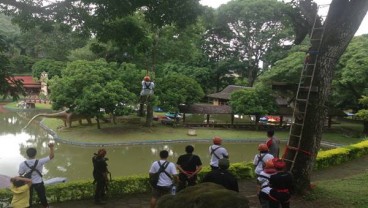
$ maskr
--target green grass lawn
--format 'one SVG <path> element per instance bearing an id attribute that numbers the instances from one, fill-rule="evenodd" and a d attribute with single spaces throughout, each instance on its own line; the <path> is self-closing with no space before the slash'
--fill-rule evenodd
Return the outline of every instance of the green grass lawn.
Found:
<path id="1" fill-rule="evenodd" d="M 368 207 L 368 200 L 367 196 L 368 190 L 368 174 L 362 174 L 360 175 L 356 175 L 348 178 L 332 180 L 327 180 L 319 181 L 314 189 L 307 195 L 305 199 L 314 201 L 318 200 L 322 200 L 326 202 L 331 201 L 331 207 L 349 207 L 353 208 L 355 207 L 359 208 Z"/>
<path id="2" fill-rule="evenodd" d="M 37 103 L 35 105 L 35 109 L 38 110 L 51 109 L 51 104 Z M 6 103 L 5 108 L 11 109 L 18 110 L 20 109 L 17 106 L 17 102 L 12 102 L 7 104 Z"/>
<path id="3" fill-rule="evenodd" d="M 160 122 L 154 121 L 153 127 L 149 128 L 142 125 L 144 122 L 143 117 L 140 124 L 133 124 L 128 122 L 115 124 L 101 122 L 101 129 L 98 129 L 95 123 L 91 126 L 84 121 L 84 125 L 81 125 L 77 122 L 73 122 L 72 128 L 62 128 L 64 123 L 60 120 L 48 118 L 44 120 L 44 124 L 54 130 L 59 136 L 61 138 L 72 141 L 89 142 L 101 142 L 105 143 L 116 142 L 149 141 L 170 140 L 179 140 L 183 139 L 187 140 L 206 139 L 210 139 L 214 136 L 217 135 L 227 140 L 254 140 L 265 141 L 266 137 L 266 133 L 265 130 L 254 131 L 239 129 L 231 129 L 204 127 L 193 128 L 196 132 L 197 136 L 189 136 L 188 133 L 189 128 L 180 126 L 176 127 L 162 125 Z M 338 126 L 334 126 L 323 134 L 322 140 L 345 145 L 360 142 L 365 137 L 355 137 L 349 136 L 356 130 L 349 130 L 349 134 L 341 130 L 342 123 Z M 276 130 L 275 136 L 282 140 L 287 140 L 289 135 L 289 130 Z M 359 128 L 356 126 L 362 124 L 355 124 L 354 129 Z M 346 125 L 350 126 L 353 125 L 349 123 Z"/>

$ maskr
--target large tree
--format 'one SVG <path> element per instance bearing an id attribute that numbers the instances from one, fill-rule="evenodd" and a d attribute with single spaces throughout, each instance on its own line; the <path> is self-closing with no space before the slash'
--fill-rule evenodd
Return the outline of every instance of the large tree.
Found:
<path id="1" fill-rule="evenodd" d="M 52 91 L 50 98 L 53 102 L 53 109 L 69 108 L 69 111 L 84 115 L 88 115 L 97 118 L 98 129 L 100 128 L 99 121 L 103 113 L 102 108 L 107 113 L 114 115 L 119 110 L 122 108 L 128 108 L 130 104 L 135 103 L 136 99 L 135 95 L 127 90 L 119 79 L 119 75 L 117 72 L 117 66 L 113 63 L 107 63 L 101 59 L 96 61 L 76 61 L 69 63 L 65 69 L 61 72 L 61 77 L 54 77 L 50 82 L 50 90 Z"/>
<path id="2" fill-rule="evenodd" d="M 211 31 L 212 35 L 208 39 L 208 44 L 214 45 L 213 42 L 217 42 L 217 46 L 221 47 L 220 51 L 225 51 L 225 54 L 230 54 L 246 65 L 243 69 L 246 78 L 249 86 L 253 86 L 257 77 L 266 70 L 267 70 L 274 60 L 271 55 L 271 51 L 280 53 L 287 42 L 291 42 L 293 39 L 291 23 L 288 14 L 288 10 L 292 10 L 290 6 L 281 2 L 273 0 L 246 0 L 242 1 L 231 1 L 227 4 L 220 7 L 218 10 L 215 24 L 215 28 Z"/>
<path id="3" fill-rule="evenodd" d="M 0 95 L 3 99 L 8 97 L 9 96 L 13 98 L 15 100 L 19 98 L 19 95 L 25 94 L 22 82 L 21 80 L 16 80 L 10 72 L 10 64 L 8 59 L 4 54 L 3 52 L 7 49 L 7 46 L 2 35 L 0 35 L 0 84 L 1 82 L 0 89 Z"/>
<path id="4" fill-rule="evenodd" d="M 317 18 L 315 22 L 316 12 L 316 5 L 310 0 L 300 0 L 298 7 L 304 20 L 301 25 L 307 27 L 310 31 L 313 25 L 320 28 L 325 28 L 316 32 L 311 39 L 311 49 L 319 51 L 311 55 L 311 64 L 316 60 L 315 73 L 312 86 L 318 91 L 310 93 L 309 99 L 309 103 L 304 121 L 302 116 L 295 116 L 295 123 L 304 123 L 304 128 L 293 128 L 289 140 L 289 145 L 294 148 L 287 151 L 286 159 L 294 162 L 288 162 L 288 166 L 292 171 L 297 192 L 302 193 L 310 187 L 310 177 L 317 154 L 320 147 L 323 130 L 324 122 L 327 115 L 327 108 L 326 103 L 331 92 L 331 85 L 333 78 L 335 67 L 339 59 L 344 52 L 360 25 L 368 9 L 368 1 L 364 0 L 332 0 L 329 9 L 328 14 L 324 22 L 321 22 L 324 18 Z M 302 113 L 304 110 L 301 105 L 297 110 Z M 314 68 L 313 64 L 309 66 Z M 321 41 L 315 41 L 321 39 Z"/>
<path id="5" fill-rule="evenodd" d="M 332 94 L 333 102 L 337 107 L 344 109 L 352 109 L 354 113 L 361 108 L 358 100 L 360 99 L 362 95 L 368 95 L 368 69 L 367 71 L 368 59 L 367 55 L 368 53 L 368 35 L 361 35 L 363 36 L 354 37 L 345 52 L 342 56 L 336 68 L 335 77 L 333 81 L 333 90 Z"/>

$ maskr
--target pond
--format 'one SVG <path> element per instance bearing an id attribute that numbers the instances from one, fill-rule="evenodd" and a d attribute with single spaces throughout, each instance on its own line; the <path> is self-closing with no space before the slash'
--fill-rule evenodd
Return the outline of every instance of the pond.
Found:
<path id="1" fill-rule="evenodd" d="M 29 146 L 36 147 L 38 152 L 37 158 L 47 156 L 49 151 L 47 144 L 54 139 L 44 130 L 35 123 L 31 125 L 26 129 L 22 129 L 36 112 L 9 112 L 0 114 L 0 174 L 11 176 L 17 175 L 17 171 L 20 163 L 24 161 L 26 157 L 25 151 Z M 106 147 L 109 167 L 112 177 L 119 176 L 125 176 L 139 174 L 147 174 L 152 162 L 159 159 L 158 152 L 163 149 L 169 150 L 170 155 L 169 160 L 175 162 L 180 155 L 184 153 L 185 146 L 190 142 L 182 142 L 180 143 L 154 144 L 136 145 L 126 145 L 114 147 Z M 97 151 L 99 147 L 84 147 L 61 143 L 55 144 L 55 159 L 45 165 L 44 172 L 44 178 L 48 179 L 56 177 L 65 177 L 70 181 L 92 178 L 92 164 L 91 160 L 93 153 Z M 225 141 L 224 146 L 229 152 L 231 162 L 251 162 L 257 152 L 257 147 L 258 143 L 245 143 L 235 142 L 229 143 Z M 210 157 L 208 153 L 209 142 L 190 143 L 195 147 L 195 154 L 200 156 L 204 165 L 208 165 Z"/>

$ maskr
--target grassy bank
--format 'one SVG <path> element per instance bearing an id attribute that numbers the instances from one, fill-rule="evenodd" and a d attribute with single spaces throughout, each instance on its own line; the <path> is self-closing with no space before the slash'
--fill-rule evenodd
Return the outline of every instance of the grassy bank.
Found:
<path id="1" fill-rule="evenodd" d="M 101 123 L 101 129 L 97 129 L 96 124 L 91 126 L 86 124 L 86 121 L 83 125 L 79 125 L 78 122 L 73 122 L 72 128 L 62 128 L 64 123 L 60 120 L 48 118 L 44 120 L 44 124 L 56 132 L 60 138 L 71 141 L 88 142 L 94 143 L 99 142 L 109 143 L 110 142 L 131 142 L 167 140 L 177 140 L 186 139 L 190 140 L 205 139 L 209 139 L 216 135 L 220 136 L 226 140 L 255 140 L 264 141 L 266 137 L 266 133 L 265 130 L 255 131 L 240 129 L 226 129 L 206 127 L 196 128 L 195 129 L 197 136 L 189 136 L 188 133 L 189 128 L 180 126 L 175 128 L 163 125 L 156 121 L 154 122 L 154 126 L 150 128 L 145 127 L 142 125 L 143 121 L 139 124 L 130 123 L 130 122 L 114 124 L 110 123 Z M 356 130 L 362 128 L 362 124 L 354 124 L 346 123 L 345 127 L 343 122 L 338 125 L 334 126 L 323 134 L 323 140 L 325 141 L 347 145 L 359 142 L 365 137 L 358 136 L 352 137 L 351 134 L 359 135 Z M 276 136 L 282 140 L 288 140 L 289 130 L 276 130 Z"/>
<path id="2" fill-rule="evenodd" d="M 366 197 L 368 190 L 368 174 L 362 174 L 342 179 L 330 180 L 319 181 L 317 185 L 305 198 L 308 201 L 320 201 L 327 205 L 329 204 L 331 206 L 321 206 L 324 207 L 355 207 L 357 208 L 368 207 L 368 198 Z"/>
<path id="3" fill-rule="evenodd" d="M 51 104 L 39 103 L 35 103 L 35 110 L 38 110 L 51 109 Z M 10 102 L 12 103 L 7 103 L 5 106 L 5 108 L 13 110 L 20 110 L 17 106 L 17 102 Z"/>

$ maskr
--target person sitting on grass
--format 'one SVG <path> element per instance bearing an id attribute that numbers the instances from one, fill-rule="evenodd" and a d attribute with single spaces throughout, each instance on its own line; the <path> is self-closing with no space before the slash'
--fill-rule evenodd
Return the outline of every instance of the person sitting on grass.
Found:
<path id="1" fill-rule="evenodd" d="M 32 180 L 28 178 L 26 178 L 19 176 L 17 176 L 10 179 L 11 184 L 10 189 L 13 195 L 11 203 L 11 207 L 16 208 L 26 208 L 30 207 L 30 202 L 29 204 L 30 198 L 30 188 L 32 184 Z"/>
<path id="2" fill-rule="evenodd" d="M 215 169 L 206 174 L 204 178 L 203 177 L 203 182 L 212 182 L 223 186 L 227 189 L 232 191 L 239 192 L 238 182 L 235 176 L 228 171 L 227 169 L 229 168 L 230 164 L 228 159 L 224 158 L 223 158 L 218 161 L 219 169 Z"/>

